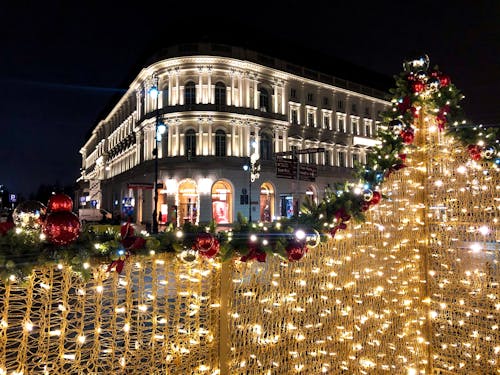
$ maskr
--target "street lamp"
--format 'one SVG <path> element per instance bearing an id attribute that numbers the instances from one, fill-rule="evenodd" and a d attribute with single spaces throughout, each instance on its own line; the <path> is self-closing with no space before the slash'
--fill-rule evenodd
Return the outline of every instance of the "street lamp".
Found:
<path id="1" fill-rule="evenodd" d="M 154 198 L 152 218 L 153 218 L 152 225 L 152 233 L 157 235 L 158 231 L 158 216 L 157 212 L 158 200 L 158 143 L 160 143 L 162 138 L 162 134 L 166 133 L 166 126 L 160 121 L 159 112 L 159 97 L 160 93 L 157 84 L 157 78 L 156 80 L 156 84 L 150 88 L 149 93 L 150 97 L 156 101 L 155 116 L 155 146 L 153 150 L 154 160 L 154 179 L 153 190 Z"/>
<path id="2" fill-rule="evenodd" d="M 249 159 L 249 164 L 244 165 L 243 168 L 244 170 L 249 172 L 249 202 L 248 200 L 249 208 L 249 223 L 252 222 L 252 216 L 251 212 L 252 204 L 252 195 L 251 191 L 252 183 L 253 182 L 260 177 L 260 163 L 258 163 L 259 156 L 257 148 L 257 144 L 254 139 L 250 143 L 250 149 L 251 153 Z"/>

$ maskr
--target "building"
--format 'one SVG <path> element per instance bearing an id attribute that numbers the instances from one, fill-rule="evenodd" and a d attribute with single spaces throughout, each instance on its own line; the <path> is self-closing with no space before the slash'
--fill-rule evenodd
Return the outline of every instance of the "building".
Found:
<path id="1" fill-rule="evenodd" d="M 132 216 L 136 222 L 151 224 L 153 220 L 155 170 L 158 177 L 158 218 L 160 225 L 171 221 L 179 225 L 186 222 L 207 223 L 213 220 L 221 225 L 233 222 L 239 213 L 254 220 L 270 221 L 278 217 L 291 217 L 306 197 L 319 201 L 332 183 L 349 179 L 355 162 L 365 162 L 366 154 L 376 142 L 374 138 L 378 114 L 391 104 L 385 100 L 385 92 L 300 66 L 250 50 L 219 44 L 201 43 L 178 45 L 165 49 L 160 57 L 142 70 L 109 113 L 97 124 L 81 149 L 82 165 L 80 181 L 85 187 L 79 199 L 83 206 L 94 206 Z"/>

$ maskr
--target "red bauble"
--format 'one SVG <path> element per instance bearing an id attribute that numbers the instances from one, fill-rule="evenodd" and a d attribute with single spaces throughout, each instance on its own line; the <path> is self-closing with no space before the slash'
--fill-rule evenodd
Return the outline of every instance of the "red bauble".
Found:
<path id="1" fill-rule="evenodd" d="M 413 92 L 418 93 L 423 92 L 425 89 L 425 84 L 423 82 L 417 81 L 412 83 L 412 88 Z"/>
<path id="2" fill-rule="evenodd" d="M 297 261 L 301 259 L 305 254 L 307 251 L 307 247 L 305 243 L 294 239 L 290 241 L 286 247 L 286 251 L 288 255 L 288 260 L 291 261 Z"/>
<path id="3" fill-rule="evenodd" d="M 196 238 L 194 245 L 194 249 L 198 251 L 203 256 L 210 258 L 214 257 L 219 252 L 220 246 L 219 242 L 212 234 L 208 233 L 199 233 Z"/>
<path id="4" fill-rule="evenodd" d="M 451 82 L 451 80 L 449 76 L 442 74 L 439 78 L 441 86 L 441 87 L 445 87 L 449 85 Z"/>
<path id="5" fill-rule="evenodd" d="M 366 201 L 362 200 L 364 201 L 361 201 L 360 206 L 360 210 L 363 211 L 367 211 L 370 207 L 370 202 Z"/>
<path id="6" fill-rule="evenodd" d="M 370 202 L 368 202 L 372 205 L 378 204 L 380 202 L 381 198 L 381 193 L 377 191 L 373 191 L 373 196 Z"/>
<path id="7" fill-rule="evenodd" d="M 73 208 L 73 202 L 71 198 L 67 195 L 63 193 L 57 193 L 59 194 L 52 195 L 49 200 L 48 203 L 48 208 L 49 212 L 55 212 L 66 211 L 71 212 Z"/>
<path id="8" fill-rule="evenodd" d="M 473 160 L 477 161 L 481 160 L 482 156 L 481 155 L 482 148 L 478 145 L 468 145 L 468 149 L 467 147 L 470 156 Z"/>
<path id="9" fill-rule="evenodd" d="M 77 239 L 80 232 L 80 222 L 77 215 L 71 212 L 65 211 L 59 211 L 57 212 L 51 212 L 47 217 L 43 229 L 44 234 L 46 235 L 49 242 L 59 245 L 66 245 Z"/>
<path id="10" fill-rule="evenodd" d="M 400 135 L 403 140 L 403 142 L 407 144 L 411 144 L 413 142 L 414 138 L 414 132 L 412 128 L 409 128 L 402 131 L 401 131 Z"/>

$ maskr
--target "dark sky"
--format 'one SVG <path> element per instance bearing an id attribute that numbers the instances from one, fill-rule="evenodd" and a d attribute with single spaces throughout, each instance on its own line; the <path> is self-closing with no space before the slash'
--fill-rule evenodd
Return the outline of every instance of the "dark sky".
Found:
<path id="1" fill-rule="evenodd" d="M 160 2 L 112 2 L 116 4 L 66 1 L 9 2 L 23 5 L 1 5 L 0 13 L 0 182 L 10 190 L 27 196 L 42 184 L 66 184 L 74 182 L 78 176 L 81 163 L 79 152 L 87 134 L 120 92 L 124 92 L 150 55 L 159 48 L 190 40 L 224 41 L 245 46 L 261 46 L 265 53 L 295 57 L 299 62 L 310 56 L 323 66 L 328 66 L 330 58 L 337 57 L 391 77 L 401 71 L 403 60 L 419 52 L 427 52 L 433 64 L 450 75 L 453 81 L 466 97 L 463 102 L 467 117 L 477 123 L 500 124 L 500 1 L 471 1 L 406 1 L 244 2 Z"/>

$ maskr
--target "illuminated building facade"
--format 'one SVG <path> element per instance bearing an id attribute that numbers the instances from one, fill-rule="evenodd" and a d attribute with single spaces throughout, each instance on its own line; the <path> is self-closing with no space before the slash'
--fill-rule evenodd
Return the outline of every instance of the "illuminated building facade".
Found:
<path id="1" fill-rule="evenodd" d="M 374 142 L 378 114 L 389 106 L 384 92 L 241 48 L 206 43 L 174 46 L 162 51 L 162 55 L 142 70 L 110 112 L 97 124 L 81 149 L 82 165 L 80 181 L 86 186 L 80 200 L 82 204 L 100 207 L 133 217 L 136 222 L 151 223 L 154 201 L 155 159 L 156 145 L 158 152 L 158 220 L 161 225 L 171 221 L 180 225 L 186 222 L 228 224 L 236 220 L 238 213 L 256 220 L 271 221 L 278 217 L 291 217 L 307 195 L 314 200 L 320 200 L 330 183 L 347 180 L 355 163 L 363 162 Z M 250 163 L 252 153 L 255 167 L 260 167 L 259 177 L 252 182 L 249 170 L 242 168 Z M 299 166 L 288 168 L 294 152 Z M 158 129 L 166 130 L 160 136 Z"/>

